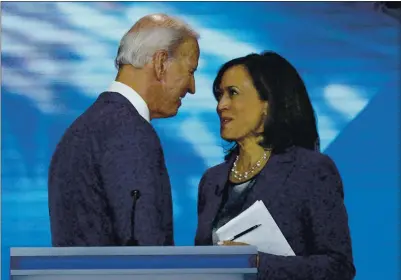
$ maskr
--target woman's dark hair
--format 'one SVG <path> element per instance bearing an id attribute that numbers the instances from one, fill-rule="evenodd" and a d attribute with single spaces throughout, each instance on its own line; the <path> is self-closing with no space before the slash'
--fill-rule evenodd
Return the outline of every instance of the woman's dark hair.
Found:
<path id="1" fill-rule="evenodd" d="M 318 149 L 319 143 L 319 136 L 317 131 L 315 114 L 303 81 L 294 67 L 284 58 L 278 54 L 273 52 L 265 52 L 261 54 L 252 54 L 242 57 L 234 59 L 226 63 L 221 67 L 213 84 L 213 94 L 218 101 L 221 80 L 224 73 L 230 68 L 234 66 L 241 65 L 247 70 L 252 80 L 254 86 L 258 92 L 261 100 L 268 101 L 269 106 L 269 110 L 263 133 L 263 139 L 260 145 L 266 148 L 272 148 L 273 153 L 281 153 L 291 146 L 297 146 L 312 150 Z M 233 153 L 237 153 L 239 148 L 235 144 L 229 151 L 226 157 L 227 160 Z"/>

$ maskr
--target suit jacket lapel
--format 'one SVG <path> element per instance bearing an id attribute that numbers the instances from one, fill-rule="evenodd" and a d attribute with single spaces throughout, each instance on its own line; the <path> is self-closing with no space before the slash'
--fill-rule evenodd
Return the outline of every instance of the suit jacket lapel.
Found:
<path id="1" fill-rule="evenodd" d="M 268 209 L 270 203 L 274 200 L 278 192 L 282 187 L 285 183 L 287 179 L 290 175 L 294 167 L 293 163 L 295 162 L 295 151 L 297 150 L 292 147 L 281 154 L 273 154 L 270 159 L 257 178 L 252 190 L 249 194 L 244 205 L 242 211 L 248 208 L 255 202 L 264 198 L 268 198 L 263 200 L 263 201 Z"/>
<path id="2" fill-rule="evenodd" d="M 282 186 L 293 170 L 293 163 L 295 162 L 296 150 L 294 147 L 290 147 L 283 154 L 273 154 L 268 162 L 259 175 L 253 189 L 249 194 L 243 207 L 244 210 L 251 206 L 254 202 L 262 197 L 269 197 L 268 201 L 264 201 L 265 204 L 269 204 L 277 194 L 277 192 Z M 229 160 L 220 165 L 220 166 L 216 171 L 217 173 L 212 176 L 215 184 L 215 194 L 216 198 L 213 202 L 211 214 L 212 218 L 216 215 L 222 199 L 225 185 L 226 185 L 232 165 L 236 156 L 232 156 Z"/>
<path id="3" fill-rule="evenodd" d="M 236 158 L 234 155 L 222 164 L 220 166 L 217 171 L 218 174 L 216 174 L 217 179 L 216 184 L 216 195 L 219 195 L 223 193 L 224 189 L 225 186 L 229 178 L 231 168 Z"/>
<path id="4" fill-rule="evenodd" d="M 242 210 L 246 209 L 250 206 L 257 200 L 263 197 L 269 197 L 269 201 L 263 200 L 267 208 L 269 203 L 269 202 L 273 200 L 277 192 L 284 183 L 290 174 L 293 168 L 293 164 L 295 155 L 294 150 L 290 148 L 285 153 L 277 155 L 273 155 L 261 172 L 253 189 L 249 194 L 246 200 Z M 207 235 L 203 236 L 208 244 L 212 244 L 212 227 L 212 223 L 216 216 L 222 201 L 224 189 L 227 182 L 230 170 L 235 159 L 233 155 L 231 158 L 214 169 L 214 173 L 210 174 L 210 178 L 206 183 L 205 181 L 206 187 L 214 190 L 214 195 L 212 195 L 210 200 L 207 201 L 207 211 L 203 220 L 207 225 L 207 229 L 203 232 Z"/>
<path id="5" fill-rule="evenodd" d="M 228 160 L 221 164 L 215 171 L 216 173 L 211 176 L 212 181 L 210 183 L 214 185 L 214 199 L 208 202 L 208 209 L 209 207 L 208 216 L 209 214 L 208 221 L 212 223 L 216 216 L 222 201 L 224 189 L 228 179 L 230 169 L 235 159 L 235 155 Z"/>

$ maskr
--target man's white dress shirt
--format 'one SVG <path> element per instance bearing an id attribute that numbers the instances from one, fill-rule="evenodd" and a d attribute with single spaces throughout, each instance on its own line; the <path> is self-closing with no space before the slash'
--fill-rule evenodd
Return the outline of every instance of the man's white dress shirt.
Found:
<path id="1" fill-rule="evenodd" d="M 134 90 L 130 87 L 120 82 L 114 81 L 113 82 L 108 90 L 110 92 L 116 92 L 122 95 L 129 100 L 131 104 L 135 107 L 138 112 L 143 118 L 149 122 L 150 122 L 150 116 L 149 109 L 146 103 L 140 95 Z"/>

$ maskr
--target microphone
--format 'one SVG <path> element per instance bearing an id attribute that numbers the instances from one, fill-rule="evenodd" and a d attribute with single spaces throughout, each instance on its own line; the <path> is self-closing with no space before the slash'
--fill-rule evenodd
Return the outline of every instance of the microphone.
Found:
<path id="1" fill-rule="evenodd" d="M 138 242 L 135 237 L 135 215 L 136 203 L 139 198 L 140 198 L 140 191 L 138 190 L 132 190 L 131 192 L 131 196 L 133 200 L 132 204 L 131 215 L 131 236 L 129 240 L 127 241 L 126 246 L 137 246 L 139 245 Z"/>

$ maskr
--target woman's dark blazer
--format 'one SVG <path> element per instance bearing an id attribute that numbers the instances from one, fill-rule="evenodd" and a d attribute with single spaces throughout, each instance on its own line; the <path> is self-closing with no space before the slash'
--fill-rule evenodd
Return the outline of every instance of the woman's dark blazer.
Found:
<path id="1" fill-rule="evenodd" d="M 293 147 L 280 154 L 273 154 L 268 162 L 259 175 L 256 183 L 244 203 L 242 210 L 248 209 L 256 200 L 262 200 L 297 256 L 280 256 L 264 253 L 259 253 L 258 279 L 313 280 L 344 280 L 353 279 L 355 275 L 347 213 L 345 207 L 342 180 L 334 163 L 329 157 L 318 152 L 297 147 Z M 222 200 L 222 195 L 234 157 L 207 170 L 200 181 L 198 200 L 198 224 L 195 240 L 195 245 L 212 245 L 212 223 L 215 218 Z"/>

